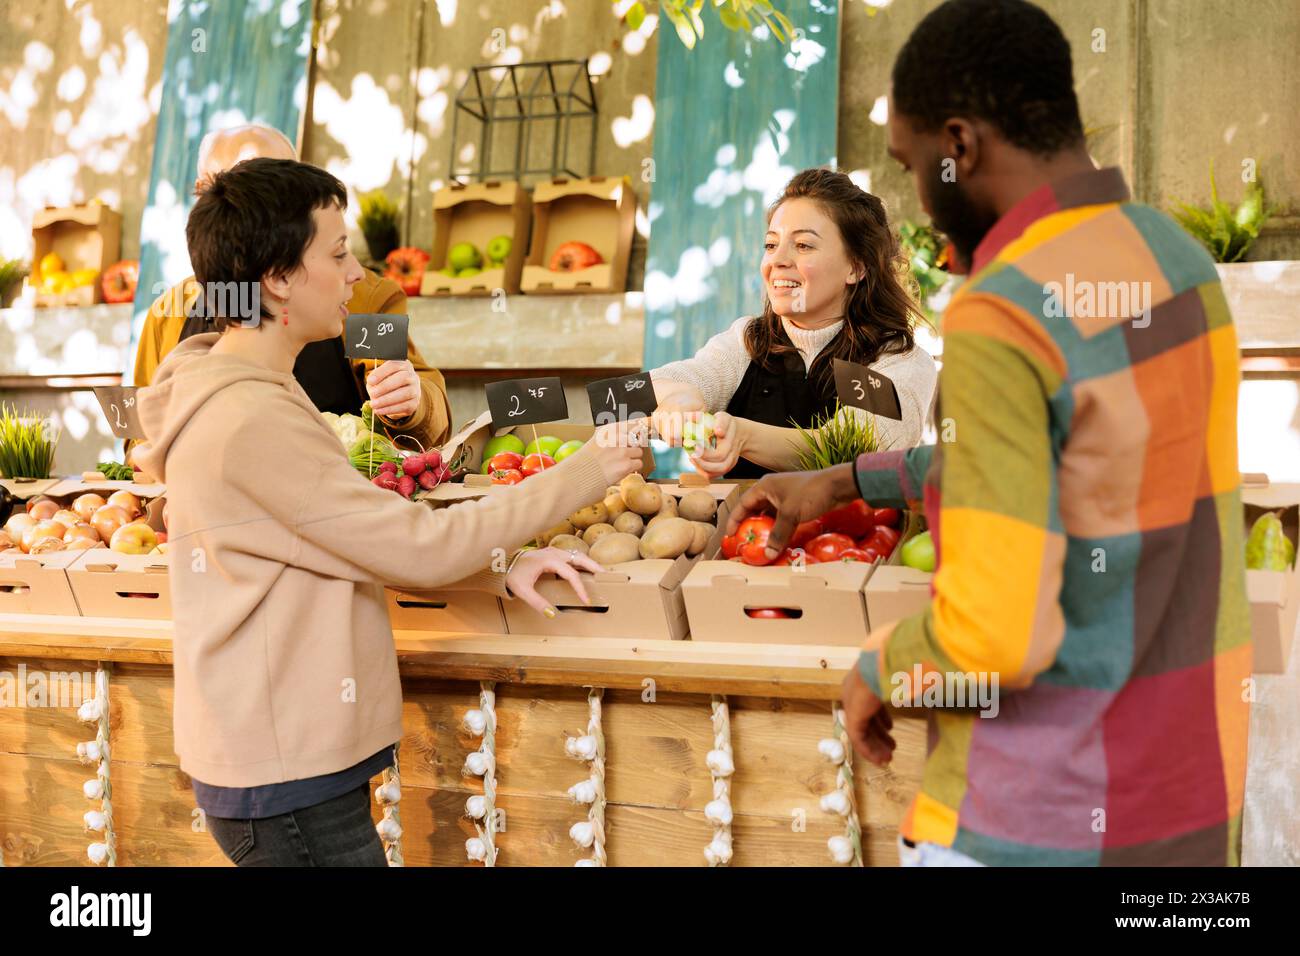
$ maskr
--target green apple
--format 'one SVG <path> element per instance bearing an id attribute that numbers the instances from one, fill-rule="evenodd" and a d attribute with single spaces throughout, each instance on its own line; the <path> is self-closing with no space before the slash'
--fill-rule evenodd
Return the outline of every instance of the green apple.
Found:
<path id="1" fill-rule="evenodd" d="M 556 437 L 543 435 L 528 444 L 524 452 L 525 456 L 538 453 L 547 455 L 555 459 L 556 452 L 564 444 L 562 440 Z"/>
<path id="2" fill-rule="evenodd" d="M 470 268 L 479 268 L 482 263 L 482 257 L 479 251 L 471 242 L 461 242 L 452 246 L 448 254 L 448 265 L 459 273 L 463 270 Z"/>
<path id="3" fill-rule="evenodd" d="M 584 442 L 577 440 L 571 440 L 560 445 L 553 456 L 554 460 L 558 463 L 582 448 L 584 446 Z"/>
<path id="4" fill-rule="evenodd" d="M 481 269 L 474 267 L 470 267 L 457 271 L 456 276 L 458 278 L 462 278 L 471 277 L 477 275 L 481 272 Z"/>
<path id="5" fill-rule="evenodd" d="M 452 268 L 448 267 L 438 271 L 442 274 L 447 277 L 456 277 L 456 270 Z"/>
<path id="6" fill-rule="evenodd" d="M 497 264 L 503 263 L 510 253 L 512 246 L 512 241 L 510 236 L 502 235 L 496 237 L 489 241 L 486 247 L 486 251 L 488 259 Z"/>
<path id="7" fill-rule="evenodd" d="M 901 552 L 902 564 L 924 572 L 933 572 L 936 564 L 936 556 L 931 533 L 927 531 L 912 538 L 903 544 Z"/>
<path id="8" fill-rule="evenodd" d="M 483 463 L 481 470 L 485 475 L 488 470 L 488 462 L 496 455 L 503 452 L 513 452 L 521 455 L 525 453 L 524 442 L 514 434 L 507 434 L 490 439 L 485 446 L 482 458 Z"/>

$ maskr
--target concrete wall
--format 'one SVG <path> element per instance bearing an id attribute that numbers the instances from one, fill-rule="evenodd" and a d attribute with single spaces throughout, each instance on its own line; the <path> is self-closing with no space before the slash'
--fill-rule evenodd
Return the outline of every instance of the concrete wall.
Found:
<path id="1" fill-rule="evenodd" d="M 0 4 L 0 257 L 28 258 L 31 245 L 30 225 L 33 213 L 47 205 L 64 205 L 99 198 L 124 215 L 121 256 L 134 259 L 139 253 L 139 224 L 149 187 L 153 127 L 158 111 L 166 34 L 166 0 L 27 0 Z"/>
<path id="2" fill-rule="evenodd" d="M 649 186 L 641 180 L 642 161 L 652 156 L 657 32 L 653 16 L 632 37 L 604 0 L 467 3 L 408 0 L 326 0 L 312 108 L 313 122 L 306 133 L 305 158 L 337 173 L 355 193 L 381 187 L 403 207 L 405 243 L 429 248 L 433 240 L 432 193 L 449 181 L 454 102 L 473 66 L 590 57 L 598 109 L 594 171 L 598 174 L 631 176 L 641 209 L 647 203 Z M 476 164 L 478 122 L 462 115 L 461 160 Z M 640 232 L 634 245 L 630 281 L 638 289 L 644 267 L 645 231 Z M 571 155 L 586 164 L 589 121 L 574 125 Z M 537 141 L 528 165 L 539 165 L 545 157 Z M 498 139 L 495 149 L 514 148 L 512 139 Z M 353 238 L 365 249 L 359 230 Z"/>
<path id="3" fill-rule="evenodd" d="M 1300 258 L 1300 166 L 1293 155 L 1300 144 L 1300 111 L 1294 107 L 1300 92 L 1300 5 L 1291 0 L 1264 0 L 1246 5 L 1223 0 L 1039 0 L 1070 39 L 1083 120 L 1097 162 L 1121 165 L 1137 198 L 1167 209 L 1181 202 L 1208 204 L 1210 162 L 1214 164 L 1221 197 L 1233 203 L 1243 195 L 1242 162 L 1253 158 L 1270 202 L 1282 208 L 1248 255 L 1249 259 Z M 846 169 L 860 169 L 897 217 L 922 218 L 912 185 L 885 153 L 885 128 L 870 117 L 877 98 L 887 95 L 893 56 L 917 23 L 939 0 L 897 0 L 882 7 L 845 2 L 841 84 L 840 163 Z"/>
<path id="4" fill-rule="evenodd" d="M 641 180 L 642 161 L 651 156 L 657 30 L 652 16 L 632 39 L 604 0 L 321 0 L 320 61 L 313 93 L 314 120 L 305 131 L 304 158 L 336 171 L 355 192 L 382 187 L 404 207 L 406 241 L 427 247 L 432 241 L 431 193 L 448 179 L 452 103 L 471 66 L 548 58 L 591 57 L 598 78 L 597 171 L 631 176 L 643 209 L 651 187 Z M 1206 200 L 1211 159 L 1226 199 L 1240 197 L 1242 160 L 1254 158 L 1271 200 L 1283 213 L 1258 242 L 1250 258 L 1300 257 L 1300 168 L 1293 156 L 1300 139 L 1300 58 L 1300 6 L 1292 0 L 1258 0 L 1246 6 L 1227 0 L 1042 0 L 1071 39 L 1084 117 L 1098 161 L 1121 164 L 1140 198 L 1162 205 Z M 123 256 L 134 256 L 150 169 L 152 124 L 157 113 L 166 25 L 166 0 L 29 0 L 4 5 L 0 18 L 0 256 L 27 255 L 31 214 L 41 206 L 101 198 L 124 213 Z M 866 171 L 870 184 L 901 217 L 920 214 L 911 187 L 884 153 L 884 131 L 870 118 L 874 101 L 886 94 L 892 57 L 915 24 L 938 0 L 897 0 L 884 6 L 844 0 L 839 154 L 842 167 Z M 632 259 L 633 288 L 643 273 L 644 235 L 639 235 Z M 1105 51 L 1093 51 L 1098 29 L 1105 31 Z"/>

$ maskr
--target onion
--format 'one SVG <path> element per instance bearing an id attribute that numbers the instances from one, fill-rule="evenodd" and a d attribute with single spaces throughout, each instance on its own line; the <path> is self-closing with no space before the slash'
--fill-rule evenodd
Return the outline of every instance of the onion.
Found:
<path id="1" fill-rule="evenodd" d="M 129 522 L 131 518 L 126 511 L 120 507 L 112 505 L 107 505 L 97 510 L 92 517 L 91 522 L 103 542 L 107 544 L 111 539 L 116 530 Z"/>
<path id="2" fill-rule="evenodd" d="M 68 509 L 64 509 L 57 512 L 52 518 L 55 522 L 62 524 L 65 528 L 69 529 L 82 522 L 83 519 L 74 511 Z"/>
<path id="3" fill-rule="evenodd" d="M 43 539 L 52 538 L 61 543 L 66 530 L 63 525 L 51 520 L 47 520 L 38 522 L 23 534 L 21 546 L 25 552 L 31 553 L 34 546 Z"/>
<path id="4" fill-rule="evenodd" d="M 108 499 L 107 505 L 122 508 L 131 520 L 144 514 L 139 498 L 134 494 L 124 490 L 112 493 Z"/>
<path id="5" fill-rule="evenodd" d="M 89 522 L 96 511 L 107 503 L 103 497 L 94 493 L 86 493 L 73 500 L 72 509 L 83 521 Z"/>
<path id="6" fill-rule="evenodd" d="M 27 511 L 30 516 L 35 520 L 47 520 L 52 518 L 60 509 L 59 505 L 51 499 L 47 498 L 42 498 L 29 503 Z"/>

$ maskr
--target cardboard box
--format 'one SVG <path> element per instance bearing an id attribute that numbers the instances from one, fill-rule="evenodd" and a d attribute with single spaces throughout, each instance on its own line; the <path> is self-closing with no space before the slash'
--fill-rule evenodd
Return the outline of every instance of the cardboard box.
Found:
<path id="1" fill-rule="evenodd" d="M 1286 572 L 1258 570 L 1246 570 L 1246 588 L 1250 609 L 1254 656 L 1254 673 L 1284 673 L 1288 666 L 1300 605 L 1300 574 L 1294 566 Z M 1272 484 L 1263 476 L 1263 485 L 1244 484 L 1242 494 L 1244 517 L 1244 534 L 1248 536 L 1251 526 L 1263 513 L 1278 511 L 1286 536 L 1295 544 L 1300 542 L 1300 484 Z"/>
<path id="2" fill-rule="evenodd" d="M 860 646 L 869 630 L 863 590 L 875 566 L 857 561 L 805 565 L 802 570 L 791 567 L 756 567 L 726 560 L 703 560 L 694 566 L 682 584 L 692 641 Z M 782 619 L 754 618 L 746 613 L 749 609 L 782 609 L 791 617 Z"/>
<path id="3" fill-rule="evenodd" d="M 494 595 L 482 592 L 445 590 L 409 591 L 386 587 L 386 596 L 392 627 L 396 630 L 443 631 L 499 635 L 507 632 L 501 601 Z"/>
<path id="4" fill-rule="evenodd" d="M 106 269 L 118 261 L 121 229 L 121 215 L 98 201 L 71 207 L 48 207 L 34 216 L 32 228 L 33 244 L 32 267 L 38 270 L 41 259 L 50 252 L 58 253 L 68 273 L 84 269 L 95 269 L 100 274 L 92 283 L 61 293 L 42 292 L 41 281 L 34 275 L 27 280 L 35 288 L 35 307 L 89 306 L 103 301 L 100 278 Z"/>
<path id="5" fill-rule="evenodd" d="M 492 437 L 513 433 L 519 434 L 526 444 L 532 441 L 534 428 L 538 436 L 549 435 L 565 441 L 574 440 L 588 441 L 593 435 L 596 426 L 570 423 L 550 423 L 493 429 L 490 413 L 485 411 L 459 431 L 440 449 L 444 462 L 455 463 L 460 458 L 459 466 L 467 470 L 464 481 L 447 483 L 416 496 L 420 500 L 451 501 L 479 497 L 484 489 L 504 490 L 510 486 L 493 485 L 488 477 L 481 474 L 484 447 Z M 648 476 L 654 469 L 654 457 L 651 448 L 645 447 L 641 473 Z"/>
<path id="6" fill-rule="evenodd" d="M 899 543 L 887 559 L 879 563 L 866 583 L 865 592 L 868 626 L 873 629 L 923 611 L 930 604 L 933 573 L 920 571 L 902 564 L 902 545 L 927 529 L 926 519 L 918 512 L 906 511 L 903 518 L 903 525 Z"/>
<path id="7" fill-rule="evenodd" d="M 86 551 L 62 551 L 38 555 L 0 554 L 0 612 L 18 614 L 42 614 L 76 616 L 81 614 L 66 572 L 67 568 L 82 558 Z"/>
<path id="8" fill-rule="evenodd" d="M 536 185 L 533 197 L 534 224 L 528 256 L 523 268 L 521 287 L 525 294 L 586 293 L 621 293 L 625 290 L 636 212 L 636 199 L 627 177 L 597 177 L 579 179 L 557 178 Z M 548 267 L 557 248 L 570 240 L 586 243 L 601 255 L 603 263 L 569 273 L 553 271 Z"/>
<path id="9" fill-rule="evenodd" d="M 487 181 L 482 183 L 464 184 L 455 183 L 434 193 L 434 241 L 431 259 L 422 281 L 420 294 L 424 296 L 490 296 L 496 288 L 512 294 L 520 291 L 520 278 L 528 247 L 531 201 L 526 191 L 516 182 Z M 447 258 L 450 248 L 461 242 L 471 242 L 484 258 L 484 268 L 475 276 L 463 278 L 449 277 L 438 271 L 448 266 Z M 489 241 L 504 234 L 512 239 L 511 250 L 502 266 L 488 268 L 486 247 Z"/>
<path id="10" fill-rule="evenodd" d="M 17 478 L 15 479 L 0 479 L 0 486 L 16 498 L 25 501 L 36 496 L 46 494 L 48 490 L 64 479 L 58 478 L 35 479 L 31 478 Z"/>
<path id="11" fill-rule="evenodd" d="M 79 559 L 67 567 L 67 577 L 83 617 L 96 617 L 171 620 L 172 606 L 169 583 L 169 556 L 125 554 L 102 548 L 76 552 Z"/>
<path id="12" fill-rule="evenodd" d="M 592 605 L 583 605 L 567 582 L 555 577 L 539 581 L 536 590 L 560 611 L 555 619 L 547 619 L 519 600 L 503 602 L 508 633 L 517 634 L 613 638 L 640 640 L 683 640 L 689 632 L 687 613 L 681 585 L 698 560 L 684 555 L 675 559 L 638 560 L 615 565 L 600 574 L 582 574 Z M 698 487 L 708 491 L 718 500 L 717 529 L 702 554 L 717 553 L 729 511 L 739 495 L 738 485 L 689 482 L 682 484 L 657 482 L 664 493 L 678 497 Z"/>

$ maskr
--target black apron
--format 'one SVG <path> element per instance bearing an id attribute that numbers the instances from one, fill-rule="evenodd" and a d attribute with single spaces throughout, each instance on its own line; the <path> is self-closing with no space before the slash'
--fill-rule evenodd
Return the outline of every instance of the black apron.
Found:
<path id="1" fill-rule="evenodd" d="M 331 339 L 308 343 L 298 355 L 294 368 L 294 376 L 318 409 L 323 412 L 360 415 L 363 398 L 351 365 L 345 354 L 342 337 L 338 336 Z M 204 316 L 197 304 L 188 315 L 179 340 L 183 341 L 193 335 L 216 330 Z"/>
<path id="2" fill-rule="evenodd" d="M 802 356 L 796 352 L 787 352 L 777 357 L 781 362 L 780 372 L 766 370 L 751 360 L 740 385 L 725 410 L 731 415 L 778 427 L 790 428 L 794 422 L 805 428 L 811 427 L 818 417 L 829 415 L 834 411 L 837 397 L 833 377 L 828 376 L 825 384 L 819 384 L 808 377 Z M 770 470 L 742 457 L 724 477 L 730 479 L 751 479 L 768 474 Z"/>

